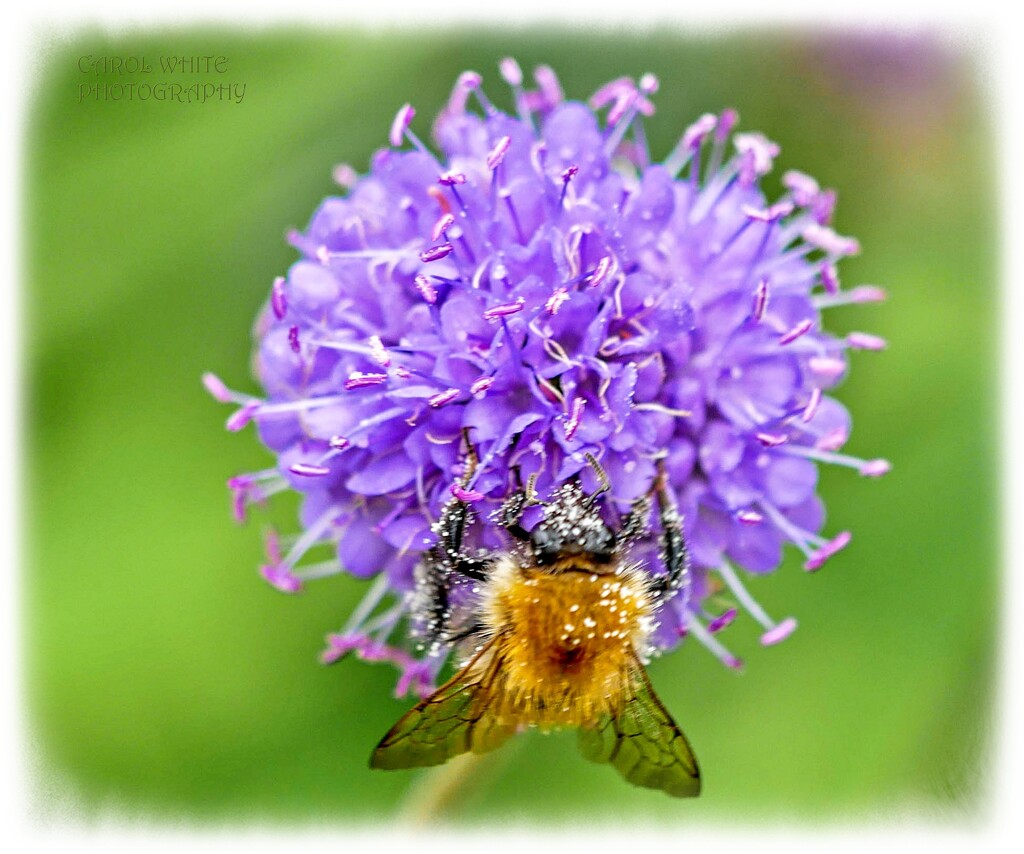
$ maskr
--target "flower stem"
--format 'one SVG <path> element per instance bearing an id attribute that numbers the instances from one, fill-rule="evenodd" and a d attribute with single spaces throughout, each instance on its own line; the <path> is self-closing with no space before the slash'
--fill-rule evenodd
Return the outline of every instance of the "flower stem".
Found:
<path id="1" fill-rule="evenodd" d="M 469 753 L 450 759 L 446 764 L 431 769 L 411 786 L 398 811 L 398 821 L 406 829 L 417 829 L 440 822 L 461 797 L 470 794 L 465 790 L 478 777 L 481 767 L 487 765 L 488 755 Z M 474 786 L 474 794 L 480 789 Z"/>

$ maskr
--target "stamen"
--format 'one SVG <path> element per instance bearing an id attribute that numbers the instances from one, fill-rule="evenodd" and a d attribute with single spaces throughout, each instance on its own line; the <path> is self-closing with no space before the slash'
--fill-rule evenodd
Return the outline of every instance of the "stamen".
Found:
<path id="1" fill-rule="evenodd" d="M 717 633 L 725 628 L 733 622 L 738 614 L 737 608 L 730 608 L 723 613 L 710 621 L 707 627 L 709 633 L 713 634 Z"/>
<path id="2" fill-rule="evenodd" d="M 866 333 L 858 332 L 852 332 L 846 337 L 846 341 L 849 346 L 855 349 L 876 351 L 885 349 L 888 346 L 886 340 L 880 337 Z"/>
<path id="3" fill-rule="evenodd" d="M 515 58 L 507 57 L 500 61 L 499 66 L 499 70 L 502 77 L 509 86 L 516 87 L 521 86 L 523 77 L 521 69 Z"/>
<path id="4" fill-rule="evenodd" d="M 846 369 L 846 365 L 845 361 L 839 358 L 823 356 L 813 356 L 808 359 L 808 366 L 812 372 L 825 379 L 834 379 L 842 375 Z"/>
<path id="5" fill-rule="evenodd" d="M 880 477 L 891 471 L 891 464 L 888 460 L 882 459 L 865 460 L 855 457 L 836 453 L 821 448 L 820 444 L 813 447 L 801 445 L 790 445 L 783 449 L 785 453 L 810 459 L 825 463 L 844 466 L 856 469 L 861 476 L 870 477 Z M 845 432 L 842 437 L 845 441 Z"/>
<path id="6" fill-rule="evenodd" d="M 484 498 L 484 493 L 474 490 L 466 489 L 458 482 L 454 482 L 449 488 L 452 495 L 459 500 L 468 503 L 474 503 L 479 501 Z"/>
<path id="7" fill-rule="evenodd" d="M 734 670 L 741 670 L 743 666 L 743 661 L 735 656 L 714 637 L 709 632 L 692 612 L 687 611 L 684 616 L 684 620 L 687 631 L 693 635 L 700 643 L 708 649 L 724 664 Z"/>
<path id="8" fill-rule="evenodd" d="M 400 108 L 394 117 L 389 136 L 389 141 L 392 147 L 400 147 L 405 133 L 412 121 L 415 115 L 415 110 L 411 105 L 407 103 Z"/>
<path id="9" fill-rule="evenodd" d="M 300 592 L 302 585 L 301 580 L 293 574 L 291 568 L 285 565 L 272 564 L 260 566 L 259 571 L 260 575 L 271 585 L 282 592 L 292 594 Z"/>
<path id="10" fill-rule="evenodd" d="M 494 376 L 485 376 L 475 381 L 470 387 L 470 393 L 474 395 L 481 395 L 494 384 Z"/>
<path id="11" fill-rule="evenodd" d="M 513 315 L 522 311 L 525 303 L 524 298 L 520 297 L 516 302 L 503 304 L 491 307 L 487 309 L 483 312 L 483 317 L 488 320 L 493 320 L 502 318 Z"/>
<path id="12" fill-rule="evenodd" d="M 815 446 L 820 449 L 826 451 L 835 451 L 842 447 L 846 442 L 848 438 L 848 433 L 843 427 L 837 427 L 826 433 L 818 439 Z"/>
<path id="13" fill-rule="evenodd" d="M 814 325 L 814 321 L 809 318 L 805 318 L 798 323 L 791 329 L 782 335 L 779 340 L 779 345 L 784 346 L 796 340 L 811 330 Z"/>
<path id="14" fill-rule="evenodd" d="M 440 217 L 434 225 L 431 232 L 431 239 L 435 242 L 439 240 L 442 236 L 455 222 L 455 218 L 452 213 L 446 212 Z"/>
<path id="15" fill-rule="evenodd" d="M 565 436 L 566 440 L 571 441 L 575 435 L 581 423 L 583 412 L 587 401 L 581 397 L 576 397 L 573 401 L 570 416 L 566 421 L 564 427 Z"/>
<path id="16" fill-rule="evenodd" d="M 487 156 L 486 161 L 487 168 L 493 171 L 501 164 L 510 146 L 511 140 L 509 136 L 503 136 L 497 142 Z"/>
<path id="17" fill-rule="evenodd" d="M 755 293 L 752 314 L 753 319 L 758 323 L 762 320 L 766 312 L 769 296 L 769 280 L 766 276 L 759 280 Z"/>
<path id="18" fill-rule="evenodd" d="M 820 295 L 811 298 L 813 307 L 820 310 L 844 305 L 882 302 L 887 299 L 887 292 L 882 288 L 870 285 L 862 285 L 851 290 L 834 295 Z"/>
<path id="19" fill-rule="evenodd" d="M 433 284 L 427 277 L 422 274 L 417 274 L 414 279 L 414 285 L 426 302 L 431 305 L 436 304 L 438 294 L 437 290 Z"/>
<path id="20" fill-rule="evenodd" d="M 826 543 L 809 556 L 804 565 L 805 570 L 811 572 L 816 571 L 821 568 L 828 559 L 841 550 L 849 543 L 852 538 L 852 534 L 848 531 L 843 531 L 834 538 Z"/>
<path id="21" fill-rule="evenodd" d="M 840 283 L 836 266 L 833 264 L 828 263 L 823 266 L 820 276 L 822 284 L 826 292 L 831 295 L 839 294 L 840 288 Z"/>
<path id="22" fill-rule="evenodd" d="M 605 255 L 597 263 L 593 271 L 586 280 L 588 288 L 597 288 L 605 281 L 613 267 L 614 259 L 611 255 Z"/>
<path id="23" fill-rule="evenodd" d="M 789 635 L 796 628 L 797 624 L 793 618 L 788 618 L 777 624 L 772 620 L 746 589 L 742 582 L 731 565 L 723 559 L 721 566 L 717 570 L 739 602 L 766 630 L 762 635 L 761 639 L 762 645 L 770 645 L 779 642 Z"/>
<path id="24" fill-rule="evenodd" d="M 822 391 L 820 387 L 814 387 L 811 392 L 809 399 L 801 414 L 801 420 L 805 423 L 810 422 L 816 413 L 821 401 L 822 395 Z"/>
<path id="25" fill-rule="evenodd" d="M 242 429 L 250 422 L 261 405 L 258 401 L 250 401 L 230 416 L 227 420 L 225 425 L 227 430 L 232 432 L 236 432 Z"/>
<path id="26" fill-rule="evenodd" d="M 221 379 L 211 372 L 203 373 L 201 380 L 204 386 L 214 399 L 221 403 L 237 402 L 237 396 L 228 389 Z"/>
<path id="27" fill-rule="evenodd" d="M 388 380 L 387 374 L 356 371 L 352 371 L 349 376 L 344 382 L 343 386 L 346 391 L 382 384 Z"/>
<path id="28" fill-rule="evenodd" d="M 271 306 L 275 317 L 279 320 L 283 318 L 287 311 L 287 299 L 284 291 L 285 277 L 276 277 L 273 283 L 271 293 Z"/>
<path id="29" fill-rule="evenodd" d="M 755 525 L 759 525 L 763 520 L 762 514 L 752 510 L 741 510 L 735 514 L 735 518 L 742 524 L 750 526 Z"/>
<path id="30" fill-rule="evenodd" d="M 858 254 L 860 250 L 859 242 L 855 238 L 838 235 L 834 230 L 819 224 L 811 224 L 804 229 L 801 235 L 805 241 L 833 256 L 839 257 Z"/>
<path id="31" fill-rule="evenodd" d="M 783 434 L 777 434 L 765 432 L 758 432 L 756 435 L 757 440 L 766 447 L 772 448 L 780 446 L 788 441 L 788 437 Z"/>
<path id="32" fill-rule="evenodd" d="M 294 474 L 305 477 L 321 477 L 330 474 L 330 468 L 327 466 L 299 462 L 290 466 L 289 469 Z"/>
<path id="33" fill-rule="evenodd" d="M 555 289 L 545 303 L 545 310 L 552 315 L 557 314 L 560 308 L 569 298 L 569 294 L 566 288 L 560 287 Z"/>
<path id="34" fill-rule="evenodd" d="M 453 251 L 453 247 L 451 243 L 444 243 L 426 249 L 420 252 L 419 257 L 422 262 L 427 263 L 442 259 L 446 257 Z"/>
<path id="35" fill-rule="evenodd" d="M 428 405 L 432 408 L 439 408 L 455 400 L 460 395 L 460 390 L 453 388 L 449 388 L 444 391 L 434 395 L 428 399 Z"/>
<path id="36" fill-rule="evenodd" d="M 796 170 L 789 170 L 782 175 L 782 183 L 790 192 L 796 205 L 803 207 L 810 205 L 818 196 L 820 188 L 816 180 L 809 176 Z"/>

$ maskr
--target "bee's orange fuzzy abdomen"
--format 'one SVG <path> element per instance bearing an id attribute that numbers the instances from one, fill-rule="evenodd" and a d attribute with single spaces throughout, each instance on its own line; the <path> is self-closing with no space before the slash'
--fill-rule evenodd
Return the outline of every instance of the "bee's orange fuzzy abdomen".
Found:
<path id="1" fill-rule="evenodd" d="M 501 656 L 504 686 L 497 715 L 513 723 L 543 726 L 588 726 L 603 713 L 616 710 L 632 676 L 634 659 L 647 643 L 653 608 L 641 570 L 593 566 L 575 557 L 552 567 L 521 567 L 510 557 L 496 565 L 483 591 L 482 613 L 490 634 L 497 639 L 493 654 Z"/>

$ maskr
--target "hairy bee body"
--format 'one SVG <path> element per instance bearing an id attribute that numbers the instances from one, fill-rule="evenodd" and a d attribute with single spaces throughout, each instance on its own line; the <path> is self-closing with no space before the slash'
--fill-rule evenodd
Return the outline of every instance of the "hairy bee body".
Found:
<path id="1" fill-rule="evenodd" d="M 481 592 L 480 612 L 485 628 L 481 635 L 491 642 L 487 653 L 474 663 L 472 673 L 483 673 L 495 657 L 503 660 L 503 688 L 494 699 L 493 713 L 504 722 L 549 728 L 563 726 L 592 726 L 602 714 L 614 714 L 634 671 L 634 660 L 644 657 L 652 622 L 653 605 L 643 571 L 628 565 L 611 568 L 595 564 L 582 556 L 574 556 L 549 567 L 520 566 L 512 555 L 500 556 Z"/>

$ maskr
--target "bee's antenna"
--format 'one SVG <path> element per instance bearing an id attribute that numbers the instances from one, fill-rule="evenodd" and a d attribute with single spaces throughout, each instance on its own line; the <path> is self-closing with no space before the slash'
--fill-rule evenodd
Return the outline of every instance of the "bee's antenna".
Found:
<path id="1" fill-rule="evenodd" d="M 588 497 L 588 506 L 592 505 L 598 497 L 610 491 L 611 487 L 610 481 L 604 469 L 592 454 L 586 452 L 585 456 L 588 462 L 594 471 L 599 481 L 599 488 Z"/>
<path id="2" fill-rule="evenodd" d="M 464 479 L 467 484 L 475 472 L 479 464 L 479 457 L 475 448 L 470 439 L 470 433 L 471 427 L 463 427 L 461 432 L 465 447 L 466 461 Z"/>

